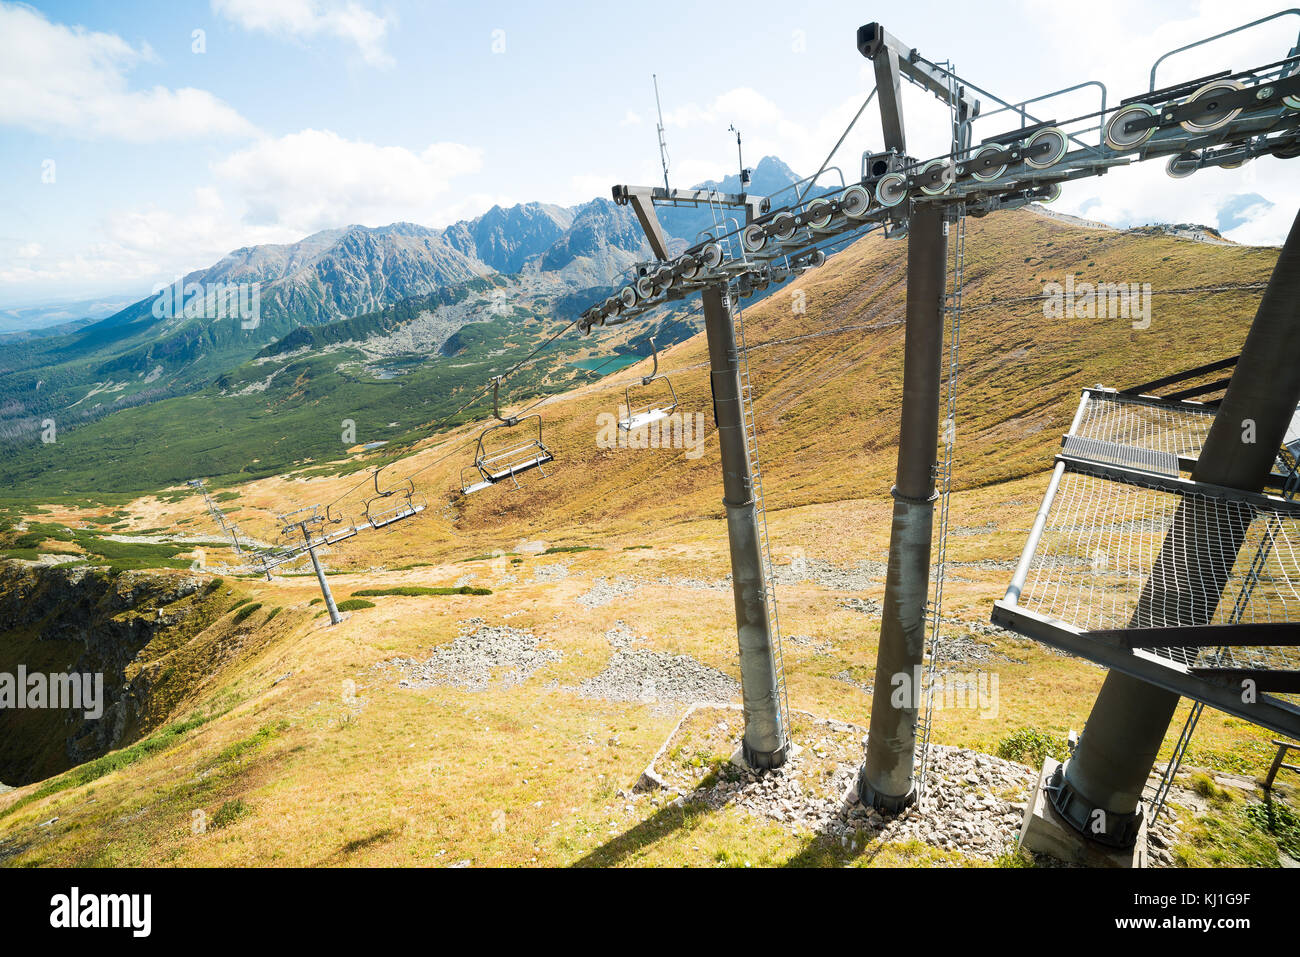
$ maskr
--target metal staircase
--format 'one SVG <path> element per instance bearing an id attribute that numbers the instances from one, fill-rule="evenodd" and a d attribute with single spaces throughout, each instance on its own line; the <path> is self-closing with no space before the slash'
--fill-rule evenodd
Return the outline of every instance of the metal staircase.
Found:
<path id="1" fill-rule="evenodd" d="M 777 604 L 775 596 L 775 580 L 770 548 L 758 447 L 743 314 L 738 302 L 734 311 L 740 354 L 740 381 L 741 415 L 744 424 L 746 452 L 752 480 L 752 494 L 755 506 L 755 520 L 762 564 L 763 596 L 771 631 L 777 695 L 782 727 L 782 748 L 786 747 L 791 740 L 790 717 Z"/>

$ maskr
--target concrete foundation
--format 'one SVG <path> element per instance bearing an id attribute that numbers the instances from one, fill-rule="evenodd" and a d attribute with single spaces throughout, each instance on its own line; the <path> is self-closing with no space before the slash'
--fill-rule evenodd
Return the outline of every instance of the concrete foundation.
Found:
<path id="1" fill-rule="evenodd" d="M 1146 821 L 1140 825 L 1134 847 L 1124 850 L 1107 847 L 1082 838 L 1077 830 L 1056 812 L 1048 798 L 1046 784 L 1060 767 L 1060 762 L 1048 757 L 1044 764 L 1026 810 L 1020 833 L 1019 844 L 1023 849 L 1047 855 L 1063 862 L 1086 867 L 1135 868 L 1146 867 Z"/>

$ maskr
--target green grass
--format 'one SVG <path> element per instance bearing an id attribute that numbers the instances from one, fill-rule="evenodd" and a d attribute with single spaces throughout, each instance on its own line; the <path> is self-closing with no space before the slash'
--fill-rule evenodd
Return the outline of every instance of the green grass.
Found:
<path id="1" fill-rule="evenodd" d="M 281 720 L 277 723 L 263 726 L 251 736 L 237 741 L 224 748 L 215 758 L 214 765 L 219 765 L 234 761 L 260 749 L 289 727 L 288 721 Z"/>
<path id="2" fill-rule="evenodd" d="M 262 607 L 262 604 L 258 602 L 245 605 L 236 612 L 232 620 L 232 624 L 239 624 L 248 618 Z"/>
<path id="3" fill-rule="evenodd" d="M 63 791 L 83 786 L 116 771 L 126 768 L 151 755 L 177 744 L 186 734 L 208 722 L 213 716 L 200 716 L 196 715 L 186 720 L 169 724 L 150 736 L 128 747 L 96 758 L 48 781 L 39 788 L 0 811 L 0 818 L 10 815 L 26 805 Z"/>
<path id="4" fill-rule="evenodd" d="M 1275 838 L 1280 849 L 1294 859 L 1300 860 L 1300 814 L 1286 804 L 1275 799 L 1264 803 L 1247 805 L 1244 810 L 1245 817 L 1259 830 Z"/>
<path id="5" fill-rule="evenodd" d="M 350 598 L 338 603 L 337 608 L 340 611 L 350 611 L 366 609 L 375 607 L 375 603 L 369 601 L 362 598 Z"/>
<path id="6" fill-rule="evenodd" d="M 344 612 L 361 610 L 375 607 L 375 603 L 371 602 L 364 598 L 353 597 L 336 603 L 336 609 L 340 612 Z M 319 618 L 328 613 L 325 609 L 317 612 L 314 618 Z M 317 599 L 312 602 L 313 604 L 321 599 Z"/>

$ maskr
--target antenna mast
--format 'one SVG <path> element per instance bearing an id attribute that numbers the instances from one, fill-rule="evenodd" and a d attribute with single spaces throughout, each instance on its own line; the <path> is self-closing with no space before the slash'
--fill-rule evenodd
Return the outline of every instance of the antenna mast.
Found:
<path id="1" fill-rule="evenodd" d="M 668 154 L 659 93 L 657 82 L 657 75 L 651 74 L 654 85 L 658 121 L 657 129 L 665 189 L 671 191 L 668 174 L 670 162 Z"/>
<path id="2" fill-rule="evenodd" d="M 746 189 L 750 182 L 750 172 L 744 167 L 743 158 L 741 132 L 733 124 L 729 126 L 729 131 L 736 134 L 739 167 L 740 187 L 742 194 Z"/>

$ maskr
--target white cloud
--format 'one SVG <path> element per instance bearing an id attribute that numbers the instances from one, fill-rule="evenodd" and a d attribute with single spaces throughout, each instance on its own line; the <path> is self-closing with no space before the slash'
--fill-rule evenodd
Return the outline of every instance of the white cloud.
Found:
<path id="1" fill-rule="evenodd" d="M 35 252 L 22 261 L 0 266 L 0 283 L 46 287 L 56 284 L 119 286 L 136 281 L 141 287 L 158 278 L 166 278 L 210 265 L 238 245 L 292 242 L 302 235 L 281 227 L 253 227 L 239 222 L 238 210 L 226 203 L 214 188 L 206 187 L 194 190 L 188 207 L 161 207 L 152 203 L 137 209 L 104 213 L 94 230 L 95 240 L 78 248 L 49 250 L 33 242 L 22 248 Z"/>
<path id="2" fill-rule="evenodd" d="M 357 2 L 333 2 L 329 0 L 212 0 L 213 11 L 248 30 L 305 39 L 323 35 L 336 37 L 353 43 L 364 61 L 371 66 L 390 67 L 395 63 L 384 47 L 390 21 Z"/>
<path id="3" fill-rule="evenodd" d="M 46 132 L 89 137 L 108 137 L 140 142 L 185 138 L 244 136 L 253 134 L 254 127 L 232 108 L 208 92 L 192 88 L 129 90 L 125 74 L 137 64 L 152 59 L 152 51 L 145 45 L 137 49 L 116 35 L 53 23 L 31 8 L 0 3 L 0 123 Z"/>
<path id="4" fill-rule="evenodd" d="M 0 283 L 32 288 L 71 284 L 88 287 L 165 279 L 210 265 L 235 248 L 272 243 L 293 243 L 318 230 L 354 224 L 379 226 L 402 220 L 438 227 L 478 215 L 495 204 L 507 206 L 533 198 L 453 190 L 453 180 L 481 168 L 481 151 L 457 143 L 434 143 L 420 151 L 344 139 L 333 132 L 310 129 L 275 139 L 263 139 L 214 165 L 215 183 L 194 189 L 189 203 L 162 206 L 152 202 L 130 209 L 105 209 L 92 231 L 93 241 L 51 250 L 31 241 L 21 246 L 11 262 L 0 262 Z"/>
<path id="5" fill-rule="evenodd" d="M 434 143 L 418 153 L 403 148 L 345 139 L 331 131 L 309 129 L 275 139 L 264 139 L 228 157 L 214 166 L 218 177 L 248 205 L 244 221 L 255 225 L 277 225 L 304 232 L 353 223 L 375 226 L 401 220 L 428 223 L 446 221 L 447 194 L 454 179 L 478 170 L 483 162 L 481 150 L 455 143 Z"/>

